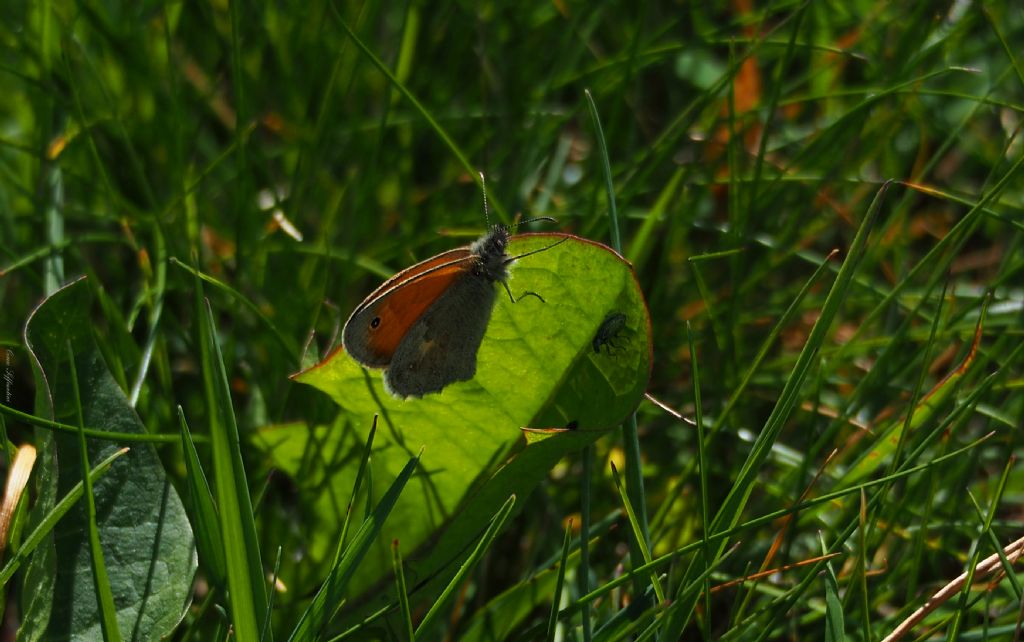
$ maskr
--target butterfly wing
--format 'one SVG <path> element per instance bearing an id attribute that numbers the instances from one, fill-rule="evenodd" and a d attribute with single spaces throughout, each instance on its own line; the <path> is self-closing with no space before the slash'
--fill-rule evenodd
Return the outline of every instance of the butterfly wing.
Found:
<path id="1" fill-rule="evenodd" d="M 394 352 L 384 378 L 387 389 L 398 397 L 418 397 L 441 390 L 453 382 L 471 379 L 476 371 L 476 358 L 496 300 L 495 286 L 487 277 L 470 271 L 466 273 L 443 292 L 437 300 L 407 331 Z"/>
<path id="2" fill-rule="evenodd" d="M 474 257 L 468 248 L 460 248 L 443 253 L 403 270 L 384 283 L 366 298 L 355 310 L 346 323 L 342 335 L 343 344 L 347 353 L 362 364 L 371 367 L 386 367 L 391 361 L 396 349 L 408 332 L 424 314 L 451 286 L 472 269 Z"/>

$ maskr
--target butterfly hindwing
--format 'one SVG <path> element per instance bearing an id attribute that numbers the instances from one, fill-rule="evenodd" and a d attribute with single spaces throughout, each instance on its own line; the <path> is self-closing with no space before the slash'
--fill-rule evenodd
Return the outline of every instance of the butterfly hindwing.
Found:
<path id="1" fill-rule="evenodd" d="M 399 397 L 417 397 L 439 391 L 451 383 L 471 379 L 476 371 L 476 356 L 486 330 L 496 298 L 495 285 L 484 276 L 467 271 L 440 295 L 436 301 L 408 330 L 394 352 L 384 378 L 388 389 Z"/>

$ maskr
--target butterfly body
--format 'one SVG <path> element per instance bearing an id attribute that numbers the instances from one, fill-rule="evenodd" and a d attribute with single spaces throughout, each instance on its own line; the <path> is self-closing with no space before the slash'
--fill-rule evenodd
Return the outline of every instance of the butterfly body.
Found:
<path id="1" fill-rule="evenodd" d="M 495 226 L 470 246 L 448 251 L 403 270 L 380 286 L 357 307 L 345 324 L 342 339 L 346 352 L 367 367 L 384 368 L 384 386 L 397 397 L 418 397 L 439 391 L 453 382 L 472 379 L 476 371 L 476 355 L 485 333 L 496 299 L 495 283 L 500 282 L 507 287 L 511 259 L 506 252 L 510 236 L 505 226 Z"/>

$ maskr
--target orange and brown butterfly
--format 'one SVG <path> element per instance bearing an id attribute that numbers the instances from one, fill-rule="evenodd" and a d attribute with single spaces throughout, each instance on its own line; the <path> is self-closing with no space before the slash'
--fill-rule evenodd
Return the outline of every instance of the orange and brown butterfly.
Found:
<path id="1" fill-rule="evenodd" d="M 384 386 L 396 397 L 418 397 L 439 391 L 454 382 L 472 379 L 476 371 L 476 355 L 487 328 L 496 299 L 495 283 L 500 282 L 515 303 L 507 282 L 511 263 L 524 256 L 548 249 L 553 245 L 518 256 L 509 256 L 506 250 L 511 237 L 508 226 L 496 225 L 470 246 L 447 251 L 401 271 L 372 292 L 353 312 L 343 328 L 342 339 L 346 352 L 365 366 L 384 369 Z M 543 301 L 537 293 L 527 292 L 532 295 Z"/>

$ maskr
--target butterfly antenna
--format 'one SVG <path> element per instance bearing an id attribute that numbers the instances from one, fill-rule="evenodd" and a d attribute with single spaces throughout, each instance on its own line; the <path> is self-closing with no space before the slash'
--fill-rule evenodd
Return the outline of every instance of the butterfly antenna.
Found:
<path id="1" fill-rule="evenodd" d="M 534 254 L 549 250 L 570 239 L 567 235 L 559 240 L 546 246 L 514 256 L 508 257 L 502 262 L 507 265 L 515 261 Z"/>
<path id="2" fill-rule="evenodd" d="M 557 221 L 555 218 L 548 216 L 539 216 L 541 217 L 536 217 L 519 221 L 511 226 L 516 227 L 527 224 L 540 221 L 544 221 L 548 222 L 557 223 Z"/>
<path id="3" fill-rule="evenodd" d="M 478 172 L 481 180 L 481 185 L 483 200 L 483 205 L 485 216 L 485 223 L 488 229 L 490 229 L 488 204 L 486 190 L 486 181 L 484 172 Z"/>

